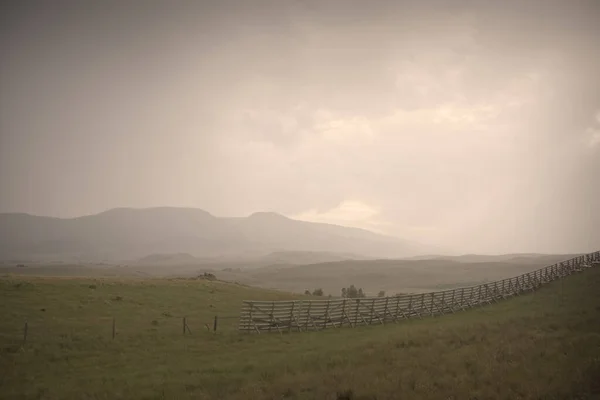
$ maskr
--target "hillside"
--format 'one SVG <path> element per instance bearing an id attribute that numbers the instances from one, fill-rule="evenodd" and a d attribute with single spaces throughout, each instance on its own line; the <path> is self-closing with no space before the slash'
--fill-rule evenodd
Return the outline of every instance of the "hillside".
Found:
<path id="1" fill-rule="evenodd" d="M 347 287 L 352 284 L 362 288 L 368 294 L 375 295 L 382 289 L 388 294 L 414 292 L 426 292 L 463 286 L 468 286 L 519 275 L 573 257 L 569 255 L 519 255 L 477 256 L 423 259 L 370 259 L 352 254 L 317 252 L 289 252 L 285 251 L 256 256 L 201 258 L 184 253 L 149 255 L 134 262 L 117 265 L 94 263 L 75 263 L 27 264 L 27 268 L 18 268 L 15 263 L 0 264 L 0 273 L 36 276 L 98 276 L 129 277 L 149 276 L 156 277 L 192 277 L 207 271 L 214 273 L 220 279 L 265 288 L 282 290 L 298 293 L 322 287 L 326 295 L 338 296 L 342 287 Z"/>
<path id="2" fill-rule="evenodd" d="M 381 326 L 334 329 L 318 332 L 278 335 L 241 335 L 236 332 L 236 320 L 224 317 L 238 315 L 242 299 L 273 300 L 294 298 L 289 295 L 218 282 L 179 280 L 145 280 L 0 278 L 0 315 L 4 316 L 0 329 L 0 398 L 34 398 L 57 399 L 84 398 L 139 399 L 159 398 L 174 399 L 405 399 L 596 399 L 600 393 L 597 378 L 600 372 L 600 267 L 546 285 L 538 291 L 480 308 L 436 318 L 417 319 Z M 215 314 L 220 316 L 217 334 L 206 331 L 204 324 L 211 324 Z M 182 317 L 187 315 L 192 334 L 182 335 Z M 29 321 L 27 343 L 23 346 L 23 322 Z M 112 317 L 116 317 L 116 339 L 111 339 Z"/>
<path id="3" fill-rule="evenodd" d="M 419 254 L 427 248 L 421 245 L 359 229 L 293 220 L 275 213 L 257 213 L 245 218 L 220 218 L 198 209 L 161 207 L 148 209 L 115 209 L 94 215 L 68 219 L 34 216 L 26 214 L 0 214 L 0 259 L 6 260 L 91 261 L 135 260 L 153 254 L 169 254 L 186 253 L 194 257 L 255 257 L 281 251 L 302 252 L 351 253 L 371 257 L 403 257 Z"/>
<path id="4" fill-rule="evenodd" d="M 275 265 L 286 265 L 290 266 L 328 262 L 351 260 L 363 260 L 369 257 L 348 253 L 319 252 L 315 251 L 277 251 L 262 255 L 249 255 L 245 254 L 237 255 L 229 255 L 217 257 L 195 257 L 187 253 L 152 254 L 136 260 L 130 264 L 142 267 L 157 267 L 164 266 L 169 267 L 169 271 L 165 270 L 165 273 L 176 273 L 182 269 L 180 267 L 192 266 L 204 268 L 224 269 L 226 268 L 241 269 L 245 270 L 270 266 Z"/>
<path id="5" fill-rule="evenodd" d="M 300 293 L 307 289 L 322 288 L 326 294 L 339 295 L 342 287 L 347 287 L 353 284 L 363 288 L 366 293 L 374 296 L 382 289 L 388 294 L 413 292 L 418 293 L 471 285 L 507 278 L 528 272 L 572 257 L 565 255 L 552 255 L 534 256 L 517 257 L 491 256 L 480 256 L 488 261 L 478 261 L 458 258 L 450 260 L 440 258 L 417 260 L 348 260 L 316 263 L 305 265 L 273 265 L 249 270 L 231 271 L 216 271 L 217 275 L 227 280 L 233 280 L 260 287 L 284 290 Z"/>

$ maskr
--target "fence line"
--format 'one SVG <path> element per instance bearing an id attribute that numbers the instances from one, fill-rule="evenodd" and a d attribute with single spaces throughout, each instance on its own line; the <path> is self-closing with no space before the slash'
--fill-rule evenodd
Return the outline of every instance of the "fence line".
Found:
<path id="1" fill-rule="evenodd" d="M 239 320 L 239 330 L 248 333 L 306 331 L 347 326 L 353 327 L 363 325 L 395 323 L 403 319 L 425 317 L 458 312 L 474 307 L 493 303 L 514 296 L 536 290 L 543 285 L 600 264 L 600 251 L 583 255 L 527 273 L 515 277 L 473 286 L 420 294 L 416 294 L 377 298 L 353 298 L 322 300 L 272 301 L 244 301 Z"/>

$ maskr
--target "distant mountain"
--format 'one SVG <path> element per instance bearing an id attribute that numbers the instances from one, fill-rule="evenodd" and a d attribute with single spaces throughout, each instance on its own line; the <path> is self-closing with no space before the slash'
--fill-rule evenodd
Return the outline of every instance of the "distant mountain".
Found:
<path id="1" fill-rule="evenodd" d="M 110 261 L 139 259 L 149 255 L 186 254 L 185 258 L 190 261 L 197 257 L 205 258 L 224 257 L 260 257 L 279 252 L 304 252 L 342 254 L 358 254 L 365 257 L 378 258 L 406 257 L 436 251 L 426 246 L 360 229 L 294 220 L 275 213 L 256 213 L 244 218 L 220 218 L 200 209 L 161 207 L 145 209 L 118 208 L 94 215 L 65 219 L 19 214 L 0 214 L 0 259 L 38 259 L 56 261 Z M 313 261 L 327 261 L 322 254 Z"/>

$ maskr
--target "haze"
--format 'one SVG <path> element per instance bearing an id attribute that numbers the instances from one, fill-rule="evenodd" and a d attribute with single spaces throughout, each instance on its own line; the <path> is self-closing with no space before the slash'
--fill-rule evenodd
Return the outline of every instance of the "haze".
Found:
<path id="1" fill-rule="evenodd" d="M 496 253 L 521 252 L 570 253 L 600 249 L 600 73 L 600 1 L 445 1 L 269 1 L 169 2 L 11 2 L 0 10 L 0 212 L 19 212 L 60 217 L 87 215 L 118 207 L 174 206 L 200 208 L 218 216 L 245 216 L 258 211 L 274 211 L 295 219 L 356 227 L 461 252 Z"/>

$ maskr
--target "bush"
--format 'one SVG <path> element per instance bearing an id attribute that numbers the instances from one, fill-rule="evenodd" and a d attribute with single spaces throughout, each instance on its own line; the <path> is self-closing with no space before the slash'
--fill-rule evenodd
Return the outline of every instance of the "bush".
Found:
<path id="1" fill-rule="evenodd" d="M 385 297 L 385 291 L 381 290 L 378 294 L 378 297 Z"/>
<path id="2" fill-rule="evenodd" d="M 319 288 L 320 289 L 315 289 L 312 294 L 315 296 L 323 296 L 324 294 L 323 289 Z"/>

